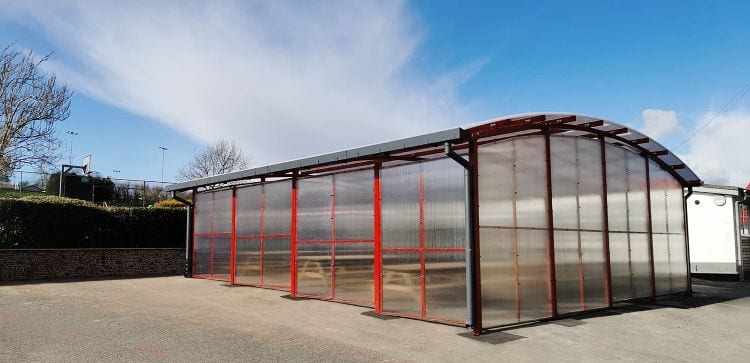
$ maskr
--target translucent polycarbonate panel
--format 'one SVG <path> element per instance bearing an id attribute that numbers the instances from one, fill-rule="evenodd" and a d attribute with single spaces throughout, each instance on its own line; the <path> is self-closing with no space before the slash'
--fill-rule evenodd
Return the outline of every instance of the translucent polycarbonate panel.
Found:
<path id="1" fill-rule="evenodd" d="M 534 227 L 547 228 L 546 183 L 545 140 L 541 137 L 532 137 L 513 140 L 515 147 L 515 157 L 516 205 L 516 221 L 518 227 Z"/>
<path id="2" fill-rule="evenodd" d="M 336 243 L 335 248 L 335 299 L 348 300 L 369 304 L 372 304 L 374 300 L 374 270 L 373 242 L 367 243 Z"/>
<path id="3" fill-rule="evenodd" d="M 229 278 L 231 260 L 230 262 L 231 254 L 231 236 L 212 236 L 213 246 L 213 267 L 212 276 L 221 277 Z"/>
<path id="4" fill-rule="evenodd" d="M 593 230 L 598 231 L 603 229 L 603 220 L 602 216 L 603 212 L 602 199 L 603 185 L 601 169 L 601 152 L 598 142 L 586 139 L 577 139 L 578 154 L 579 190 L 579 208 L 580 228 L 586 230 Z"/>
<path id="5" fill-rule="evenodd" d="M 669 234 L 670 258 L 671 284 L 672 292 L 682 292 L 688 290 L 687 265 L 685 238 L 684 234 Z"/>
<path id="6" fill-rule="evenodd" d="M 425 294 L 426 315 L 430 318 L 436 318 L 460 321 L 466 321 L 466 292 L 465 252 L 430 252 L 425 254 L 425 273 L 426 277 Z"/>
<path id="7" fill-rule="evenodd" d="M 223 191 L 213 192 L 214 196 L 213 230 L 213 232 L 227 233 L 232 231 L 232 197 L 233 193 L 232 190 L 221 190 Z"/>
<path id="8" fill-rule="evenodd" d="M 508 229 L 486 228 L 480 228 L 481 253 L 480 257 L 482 300 L 482 314 L 484 326 L 488 327 L 518 322 L 516 294 L 518 286 L 516 282 L 515 267 L 516 256 L 513 237 L 515 231 Z"/>
<path id="9" fill-rule="evenodd" d="M 597 308 L 606 306 L 606 292 L 604 287 L 606 275 L 606 271 L 603 236 L 603 232 L 584 232 L 580 233 L 580 242 L 582 254 L 583 268 L 584 297 L 585 309 Z"/>
<path id="10" fill-rule="evenodd" d="M 200 234 L 207 233 L 211 233 L 211 224 L 213 205 L 213 195 L 210 193 L 196 193 L 195 197 L 194 222 L 194 232 Z"/>
<path id="11" fill-rule="evenodd" d="M 262 185 L 257 185 L 248 187 L 238 188 L 236 192 L 236 236 L 256 236 L 261 234 L 260 224 L 261 206 L 261 199 Z"/>
<path id="12" fill-rule="evenodd" d="M 514 182 L 514 149 L 512 140 L 493 144 L 482 145 L 478 147 L 478 170 L 479 222 L 480 226 L 514 226 L 513 203 L 515 191 Z"/>
<path id="13" fill-rule="evenodd" d="M 685 234 L 684 219 L 684 199 L 683 190 L 679 182 L 670 176 L 667 176 L 667 182 L 669 186 L 667 190 L 667 201 L 668 225 L 669 233 Z"/>
<path id="14" fill-rule="evenodd" d="M 326 297 L 330 297 L 331 293 L 331 259 L 330 255 L 331 247 L 331 243 L 297 243 L 297 285 L 299 294 Z"/>
<path id="15" fill-rule="evenodd" d="M 374 216 L 373 203 L 373 185 L 374 173 L 372 169 L 337 174 L 334 176 L 335 188 L 335 239 L 340 240 L 373 240 L 373 220 Z"/>
<path id="16" fill-rule="evenodd" d="M 667 184 L 666 177 L 666 173 L 656 164 L 652 161 L 649 162 L 651 210 L 652 232 L 655 233 L 667 233 L 667 216 L 666 193 Z"/>
<path id="17" fill-rule="evenodd" d="M 382 244 L 383 248 L 394 248 L 401 247 L 414 248 L 419 247 L 420 211 L 420 194 L 419 179 L 420 167 L 417 163 L 381 169 L 381 184 Z"/>
<path id="18" fill-rule="evenodd" d="M 413 316 L 421 316 L 421 282 L 420 275 L 421 265 L 420 253 L 404 252 L 402 253 L 384 253 L 382 271 L 383 275 L 382 290 L 382 299 L 383 311 L 408 315 Z"/>
<path id="19" fill-rule="evenodd" d="M 291 234 L 291 181 L 288 180 L 268 183 L 263 186 L 264 196 L 263 234 L 267 235 L 274 235 Z"/>
<path id="20" fill-rule="evenodd" d="M 630 257 L 628 235 L 627 233 L 609 233 L 610 254 L 611 282 L 613 301 L 618 301 L 630 299 L 634 297 L 632 289 L 630 265 Z"/>
<path id="21" fill-rule="evenodd" d="M 466 227 L 465 222 L 465 201 L 466 197 L 464 179 L 464 169 L 461 165 L 450 159 L 441 159 L 423 163 L 424 187 L 424 212 L 425 246 L 429 248 L 465 248 Z"/>
<path id="22" fill-rule="evenodd" d="M 627 157 L 628 175 L 628 215 L 629 231 L 634 232 L 648 232 L 648 215 L 647 192 L 646 166 L 644 158 L 631 152 L 626 152 Z"/>
<path id="23" fill-rule="evenodd" d="M 608 213 L 609 231 L 614 232 L 624 232 L 628 231 L 627 194 L 627 165 L 625 155 L 626 151 L 618 147 L 609 144 L 605 144 L 607 185 Z"/>
<path id="24" fill-rule="evenodd" d="M 297 218 L 297 238 L 300 240 L 331 240 L 331 235 L 332 217 L 331 213 L 332 193 L 332 176 L 321 176 L 323 177 L 308 178 L 299 180 L 298 185 Z"/>
<path id="25" fill-rule="evenodd" d="M 579 233 L 576 231 L 554 231 L 555 247 L 555 265 L 558 313 L 565 313 L 583 310 L 581 295 L 581 270 L 579 246 Z"/>
<path id="26" fill-rule="evenodd" d="M 550 137 L 551 145 L 551 158 L 553 219 L 555 228 L 578 229 L 578 172 L 576 148 L 576 139 L 568 137 Z"/>
<path id="27" fill-rule="evenodd" d="M 548 297 L 548 286 L 550 281 L 548 274 L 547 235 L 547 231 L 529 230 L 517 230 L 519 255 L 518 258 L 518 275 L 520 294 L 520 310 L 521 320 L 531 320 L 548 316 L 550 315 L 550 303 Z"/>
<path id="28" fill-rule="evenodd" d="M 265 285 L 286 287 L 290 286 L 291 246 L 290 237 L 280 237 L 278 238 L 264 238 L 263 259 L 263 284 Z"/>
<path id="29" fill-rule="evenodd" d="M 211 250 L 210 252 L 211 244 L 210 237 L 194 237 L 193 266 L 193 275 L 206 275 L 210 274 L 211 256 Z"/>
<path id="30" fill-rule="evenodd" d="M 655 273 L 656 294 L 666 294 L 671 292 L 671 277 L 669 255 L 670 255 L 669 248 L 668 235 L 664 234 L 652 234 L 653 244 L 654 268 Z"/>
<path id="31" fill-rule="evenodd" d="M 648 234 L 644 233 L 630 233 L 631 262 L 631 272 L 634 297 L 644 297 L 651 296 L 651 275 Z"/>
<path id="32" fill-rule="evenodd" d="M 260 284 L 261 261 L 260 244 L 260 239 L 241 239 L 237 238 L 235 243 L 236 247 L 235 256 L 235 282 L 242 284 Z"/>

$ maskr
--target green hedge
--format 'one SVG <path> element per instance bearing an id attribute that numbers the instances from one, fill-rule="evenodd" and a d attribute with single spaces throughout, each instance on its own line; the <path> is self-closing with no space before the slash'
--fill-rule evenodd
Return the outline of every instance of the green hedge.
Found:
<path id="1" fill-rule="evenodd" d="M 0 249 L 51 248 L 178 248 L 185 247 L 186 219 L 185 209 L 110 208 L 103 208 L 86 201 L 48 196 L 39 196 L 16 199 L 0 198 Z"/>

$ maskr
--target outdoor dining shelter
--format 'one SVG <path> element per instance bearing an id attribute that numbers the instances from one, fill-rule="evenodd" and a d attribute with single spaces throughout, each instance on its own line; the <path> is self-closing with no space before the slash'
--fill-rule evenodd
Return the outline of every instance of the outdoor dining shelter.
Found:
<path id="1" fill-rule="evenodd" d="M 188 262 L 190 277 L 228 281 L 233 284 L 288 290 L 292 296 L 344 302 L 372 307 L 376 313 L 465 325 L 478 334 L 489 328 L 551 318 L 611 306 L 614 302 L 690 291 L 684 193 L 702 182 L 675 154 L 633 129 L 603 119 L 573 114 L 552 113 L 509 116 L 464 127 L 175 184 L 168 191 L 193 191 Z"/>

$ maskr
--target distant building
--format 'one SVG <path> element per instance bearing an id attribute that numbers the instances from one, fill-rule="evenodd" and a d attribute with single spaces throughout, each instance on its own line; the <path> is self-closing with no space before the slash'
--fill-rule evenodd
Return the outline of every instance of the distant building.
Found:
<path id="1" fill-rule="evenodd" d="M 708 274 L 735 275 L 741 278 L 750 278 L 750 224 L 748 220 L 748 203 L 750 195 L 746 189 L 728 186 L 709 185 L 693 188 L 693 193 L 688 199 L 687 207 L 690 261 L 690 270 L 692 274 Z"/>

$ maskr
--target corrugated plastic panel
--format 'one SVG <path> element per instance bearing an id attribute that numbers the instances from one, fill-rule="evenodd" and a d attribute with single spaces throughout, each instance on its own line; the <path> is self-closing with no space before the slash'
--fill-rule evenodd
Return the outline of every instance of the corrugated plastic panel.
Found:
<path id="1" fill-rule="evenodd" d="M 423 163 L 424 183 L 424 210 L 425 244 L 427 248 L 461 248 L 465 247 L 466 228 L 465 223 L 465 195 L 464 168 L 451 159 L 441 159 Z"/>
<path id="2" fill-rule="evenodd" d="M 420 214 L 419 209 L 419 173 L 420 167 L 417 163 L 381 169 L 381 189 L 382 197 L 381 207 L 382 219 L 382 247 L 387 248 L 398 248 L 402 247 L 411 248 L 419 247 Z"/>
<path id="3" fill-rule="evenodd" d="M 671 292 L 671 277 L 669 256 L 668 235 L 664 234 L 655 234 L 652 236 L 653 242 L 653 248 L 654 264 L 656 288 L 656 294 L 666 294 Z"/>
<path id="4" fill-rule="evenodd" d="M 606 292 L 604 286 L 606 271 L 603 236 L 603 232 L 581 232 L 580 236 L 582 253 L 583 267 L 584 300 L 586 309 L 598 308 L 606 306 Z"/>
<path id="5" fill-rule="evenodd" d="M 601 170 L 601 154 L 598 142 L 586 139 L 577 139 L 577 147 L 579 178 L 579 204 L 580 228 L 586 230 L 602 230 L 603 222 L 602 214 L 603 214 L 602 200 L 603 184 Z"/>
<path id="6" fill-rule="evenodd" d="M 197 193 L 195 197 L 194 224 L 194 232 L 200 234 L 211 232 L 211 223 L 213 204 L 213 194 L 209 193 Z"/>
<path id="7" fill-rule="evenodd" d="M 555 228 L 578 229 L 578 183 L 576 149 L 576 139 L 567 137 L 551 137 L 551 155 L 552 189 L 553 197 L 552 201 L 554 226 Z"/>
<path id="8" fill-rule="evenodd" d="M 371 304 L 374 300 L 373 267 L 374 262 L 373 255 L 373 243 L 337 243 L 335 247 L 335 297 L 338 299 L 359 301 Z"/>
<path id="9" fill-rule="evenodd" d="M 634 297 L 646 297 L 651 296 L 651 273 L 649 251 L 649 245 L 648 234 L 644 233 L 630 233 L 631 263 L 631 273 Z"/>
<path id="10" fill-rule="evenodd" d="M 547 272 L 547 232 L 534 230 L 517 230 L 518 235 L 519 257 L 518 256 L 521 318 L 522 321 L 535 319 L 550 316 L 550 305 L 547 294 L 548 286 L 550 282 Z"/>
<path id="11" fill-rule="evenodd" d="M 653 233 L 667 233 L 667 216 L 666 193 L 667 183 L 666 178 L 670 177 L 656 164 L 650 160 L 649 164 L 650 172 L 650 187 L 651 207 L 652 229 Z"/>
<path id="12" fill-rule="evenodd" d="M 583 309 L 580 293 L 580 267 L 578 239 L 578 231 L 554 231 L 555 247 L 555 264 L 557 295 L 558 312 L 562 314 L 570 312 L 579 311 Z"/>
<path id="13" fill-rule="evenodd" d="M 260 284 L 260 261 L 261 257 L 260 246 L 260 238 L 255 239 L 237 239 L 235 256 L 236 260 L 235 267 L 235 282 L 241 284 Z"/>
<path id="14" fill-rule="evenodd" d="M 263 265 L 263 282 L 265 285 L 278 286 L 290 286 L 290 273 L 291 245 L 289 236 L 279 238 L 264 238 Z"/>
<path id="15" fill-rule="evenodd" d="M 331 296 L 331 243 L 306 243 L 304 244 L 297 244 L 297 276 L 298 294 L 326 297 Z"/>
<path id="16" fill-rule="evenodd" d="M 610 253 L 611 275 L 613 301 L 617 301 L 626 300 L 634 297 L 631 280 L 631 276 L 628 233 L 610 233 L 609 237 L 610 245 Z"/>
<path id="17" fill-rule="evenodd" d="M 230 269 L 231 245 L 231 236 L 213 236 L 213 276 L 225 278 L 229 279 Z"/>
<path id="18" fill-rule="evenodd" d="M 531 137 L 514 140 L 516 156 L 515 160 L 516 196 L 516 222 L 519 227 L 547 228 L 546 197 L 546 163 L 544 154 L 545 142 L 543 137 Z"/>
<path id="19" fill-rule="evenodd" d="M 628 177 L 628 211 L 629 231 L 634 232 L 648 232 L 648 208 L 646 190 L 647 192 L 646 166 L 644 158 L 636 154 L 630 152 L 626 152 L 627 157 Z"/>
<path id="20" fill-rule="evenodd" d="M 331 236 L 332 217 L 331 213 L 332 193 L 332 185 L 333 181 L 331 176 L 320 176 L 322 177 L 307 178 L 299 180 L 298 185 L 297 224 L 297 238 L 300 240 L 331 240 Z"/>
<path id="21" fill-rule="evenodd" d="M 383 294 L 383 311 L 414 316 L 421 316 L 421 302 L 420 253 L 403 252 L 405 253 L 383 253 L 383 284 L 382 288 Z"/>
<path id="22" fill-rule="evenodd" d="M 241 236 L 255 236 L 260 235 L 260 221 L 261 197 L 262 187 L 258 185 L 248 187 L 238 188 L 236 196 L 236 235 Z"/>
<path id="23" fill-rule="evenodd" d="M 264 193 L 264 234 L 268 235 L 291 234 L 291 181 L 287 180 L 277 182 L 267 183 L 263 185 Z"/>
<path id="24" fill-rule="evenodd" d="M 514 270 L 516 256 L 513 239 L 514 231 L 508 229 L 480 228 L 481 254 L 480 253 L 481 265 L 480 263 L 482 282 L 481 286 L 482 292 L 482 314 L 484 326 L 488 327 L 518 322 L 516 292 L 518 287 Z"/>
<path id="25" fill-rule="evenodd" d="M 628 216 L 627 195 L 627 166 L 625 154 L 626 150 L 607 144 L 605 146 L 607 172 L 607 182 L 608 212 L 609 230 L 613 232 L 624 232 L 628 231 L 628 225 L 627 220 Z"/>
<path id="26" fill-rule="evenodd" d="M 214 209 L 213 228 L 213 232 L 220 232 L 227 233 L 232 231 L 232 195 L 233 194 L 232 190 L 223 190 L 221 191 L 213 192 L 214 196 Z"/>
<path id="27" fill-rule="evenodd" d="M 686 253 L 685 238 L 684 234 L 669 234 L 670 258 L 671 282 L 672 292 L 682 292 L 688 290 L 687 265 L 687 258 Z"/>
<path id="28" fill-rule="evenodd" d="M 210 237 L 195 237 L 193 267 L 193 275 L 206 275 L 210 274 L 210 266 L 211 262 L 210 257 L 211 256 L 210 252 L 211 244 Z"/>
<path id="29" fill-rule="evenodd" d="M 358 171 L 336 174 L 334 175 L 335 187 L 335 219 L 336 239 L 355 240 L 373 240 L 373 184 L 374 174 L 373 170 L 367 169 Z"/>
<path id="30" fill-rule="evenodd" d="M 438 318 L 459 321 L 466 320 L 466 295 L 465 252 L 430 252 L 425 255 L 426 287 L 426 316 L 433 318 Z"/>
<path id="31" fill-rule="evenodd" d="M 514 194 L 514 149 L 512 140 L 493 144 L 482 145 L 478 147 L 478 176 L 479 212 L 479 226 L 514 226 L 513 206 Z"/>

